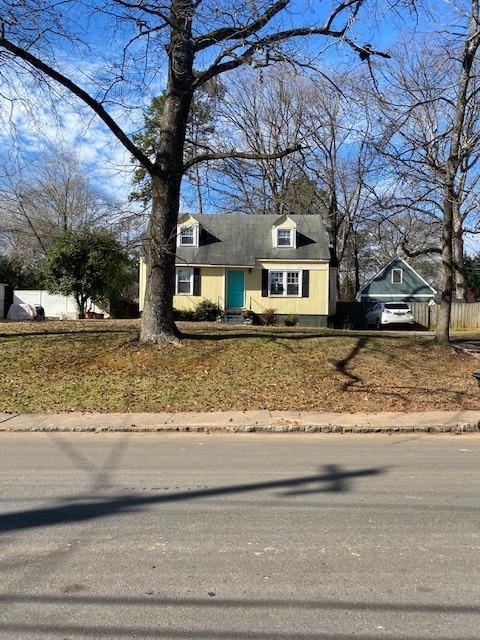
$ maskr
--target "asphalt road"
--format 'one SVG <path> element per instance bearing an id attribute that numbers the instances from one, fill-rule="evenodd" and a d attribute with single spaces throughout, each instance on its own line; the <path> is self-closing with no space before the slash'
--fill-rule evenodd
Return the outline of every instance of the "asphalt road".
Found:
<path id="1" fill-rule="evenodd" d="M 114 638 L 281 640 L 472 639 L 480 638 L 480 437 L 454 436 L 432 437 L 284 435 L 175 435 L 0 434 L 0 638 L 68 640 Z"/>

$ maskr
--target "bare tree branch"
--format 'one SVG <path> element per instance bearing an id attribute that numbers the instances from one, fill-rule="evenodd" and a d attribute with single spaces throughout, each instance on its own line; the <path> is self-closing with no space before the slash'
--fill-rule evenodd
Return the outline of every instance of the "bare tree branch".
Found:
<path id="1" fill-rule="evenodd" d="M 199 163 L 232 158 L 251 160 L 273 160 L 282 158 L 300 150 L 302 146 L 298 145 L 297 146 L 285 149 L 284 150 L 272 153 L 261 153 L 234 151 L 202 154 L 194 157 L 184 164 L 184 171 L 188 171 L 190 168 Z"/>
<path id="2" fill-rule="evenodd" d="M 152 174 L 158 174 L 160 170 L 130 139 L 118 124 L 104 108 L 100 102 L 95 99 L 88 93 L 78 85 L 64 75 L 29 52 L 19 47 L 12 43 L 4 37 L 0 37 L 0 46 L 12 53 L 66 88 L 79 98 L 95 112 L 130 153 Z"/>

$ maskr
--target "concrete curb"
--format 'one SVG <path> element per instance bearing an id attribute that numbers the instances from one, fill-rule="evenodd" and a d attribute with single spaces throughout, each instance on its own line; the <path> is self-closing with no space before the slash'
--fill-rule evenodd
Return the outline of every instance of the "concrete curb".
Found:
<path id="1" fill-rule="evenodd" d="M 21 426 L 9 427 L 3 424 L 0 433 L 98 433 L 154 433 L 158 434 L 165 433 L 229 433 L 233 434 L 252 433 L 274 434 L 285 433 L 357 434 L 453 434 L 480 433 L 480 421 L 464 423 L 428 426 L 395 426 L 391 425 L 379 426 L 353 426 L 312 424 L 300 425 L 269 424 L 261 425 L 217 425 L 213 426 L 203 425 L 172 425 L 150 426 L 134 426 L 112 425 L 107 426 L 93 425 L 66 426 L 56 425 Z"/>
<path id="2" fill-rule="evenodd" d="M 400 412 L 360 413 L 349 414 L 325 412 L 259 410 L 250 411 L 155 413 L 85 413 L 81 412 L 42 414 L 12 413 L 0 413 L 0 432 L 15 432 L 116 433 L 285 433 L 363 434 L 388 433 L 475 433 L 480 431 L 480 411 L 431 411 L 406 413 Z"/>

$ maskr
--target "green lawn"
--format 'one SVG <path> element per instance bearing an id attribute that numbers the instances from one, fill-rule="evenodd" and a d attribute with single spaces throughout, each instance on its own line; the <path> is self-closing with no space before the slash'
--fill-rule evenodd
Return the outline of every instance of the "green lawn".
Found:
<path id="1" fill-rule="evenodd" d="M 64 321 L 39 323 L 0 323 L 0 411 L 22 412 L 89 411 L 156 411 L 273 409 L 282 410 L 321 410 L 342 412 L 443 409 L 480 409 L 480 391 L 471 375 L 480 365 L 475 358 L 434 344 L 430 336 L 378 334 L 374 332 L 336 332 L 332 330 L 242 327 L 186 323 L 180 325 L 186 336 L 181 348 L 164 345 L 141 347 L 135 343 L 138 321 Z"/>

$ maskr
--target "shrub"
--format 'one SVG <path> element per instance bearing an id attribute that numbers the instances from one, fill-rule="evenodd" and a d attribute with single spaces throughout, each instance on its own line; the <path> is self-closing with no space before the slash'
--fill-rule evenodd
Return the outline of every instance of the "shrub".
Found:
<path id="1" fill-rule="evenodd" d="M 174 309 L 174 318 L 175 320 L 184 321 L 193 321 L 196 319 L 195 316 L 195 311 L 192 309 L 188 309 L 182 310 Z"/>
<path id="2" fill-rule="evenodd" d="M 264 325 L 275 325 L 276 313 L 275 309 L 266 309 L 262 312 L 261 317 L 262 321 Z"/>
<path id="3" fill-rule="evenodd" d="M 255 312 L 251 310 L 246 309 L 242 311 L 242 315 L 244 320 L 244 324 L 250 324 L 255 325 L 260 324 L 259 316 Z"/>
<path id="4" fill-rule="evenodd" d="M 194 313 L 195 320 L 202 321 L 208 321 L 212 322 L 216 320 L 223 312 L 220 306 L 209 300 L 205 299 L 200 301 L 196 307 Z"/>
<path id="5" fill-rule="evenodd" d="M 298 317 L 299 316 L 291 314 L 293 315 L 288 315 L 284 318 L 284 322 L 285 326 L 290 327 L 296 326 L 298 322 Z"/>

